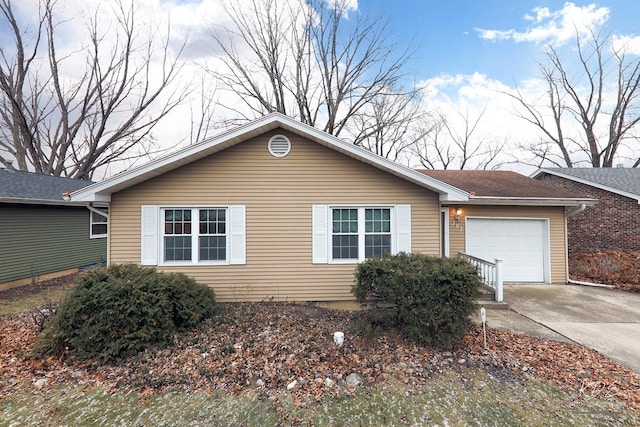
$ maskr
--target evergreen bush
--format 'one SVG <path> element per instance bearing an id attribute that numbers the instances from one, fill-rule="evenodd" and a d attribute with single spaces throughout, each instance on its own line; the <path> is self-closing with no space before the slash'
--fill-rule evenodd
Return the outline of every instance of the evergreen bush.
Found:
<path id="1" fill-rule="evenodd" d="M 422 254 L 411 254 L 401 253 L 397 255 L 369 259 L 359 265 L 356 270 L 356 282 L 352 290 L 358 302 L 364 307 L 375 308 L 370 318 L 377 323 L 394 326 L 402 330 L 412 340 L 435 348 L 450 349 L 459 343 L 466 333 L 470 315 L 473 311 L 481 282 L 476 270 L 473 266 L 461 259 L 435 257 Z"/>
<path id="2" fill-rule="evenodd" d="M 163 273 L 151 268 L 145 268 L 132 264 L 112 266 L 88 272 L 81 277 L 78 285 L 62 302 L 51 324 L 38 338 L 34 351 L 35 358 L 49 355 L 64 356 L 80 360 L 96 358 L 103 362 L 112 362 L 123 357 L 135 354 L 152 346 L 164 346 L 170 344 L 176 331 L 194 326 L 202 320 L 213 315 L 215 304 L 214 291 L 181 273 Z"/>

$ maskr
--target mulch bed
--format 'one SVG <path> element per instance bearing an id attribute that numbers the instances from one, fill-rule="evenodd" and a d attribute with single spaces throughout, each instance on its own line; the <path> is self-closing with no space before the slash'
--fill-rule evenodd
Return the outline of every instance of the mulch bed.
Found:
<path id="1" fill-rule="evenodd" d="M 400 381 L 412 386 L 419 386 L 435 375 L 452 370 L 463 376 L 473 373 L 468 367 L 484 370 L 498 380 L 525 383 L 535 378 L 552 382 L 580 396 L 615 396 L 631 408 L 640 409 L 640 376 L 593 350 L 574 345 L 531 337 L 500 330 L 489 329 L 485 348 L 481 328 L 473 325 L 459 349 L 452 352 L 434 351 L 406 340 L 397 334 L 380 334 L 369 338 L 356 334 L 364 313 L 324 309 L 312 305 L 285 303 L 239 303 L 220 305 L 219 314 L 215 319 L 190 332 L 177 336 L 175 346 L 149 351 L 127 360 L 121 365 L 69 364 L 57 359 L 31 360 L 29 355 L 36 338 L 36 331 L 27 314 L 0 317 L 0 401 L 7 398 L 18 387 L 45 394 L 60 384 L 72 384 L 89 388 L 102 387 L 112 392 L 134 390 L 145 396 L 172 391 L 190 392 L 219 390 L 230 393 L 239 393 L 256 388 L 263 399 L 275 399 L 283 393 L 291 394 L 297 403 L 309 398 L 322 399 L 326 397 L 353 393 L 354 388 L 390 381 Z M 343 347 L 336 347 L 332 340 L 334 331 L 346 332 Z"/>

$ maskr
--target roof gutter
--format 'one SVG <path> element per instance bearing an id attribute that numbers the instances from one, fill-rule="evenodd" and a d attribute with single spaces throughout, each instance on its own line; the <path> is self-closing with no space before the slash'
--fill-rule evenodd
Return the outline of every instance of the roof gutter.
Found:
<path id="1" fill-rule="evenodd" d="M 6 197 L 0 197 L 0 203 L 19 204 L 41 205 L 62 206 L 82 206 L 82 204 L 77 202 L 68 202 L 67 199 L 63 200 L 39 199 L 20 198 Z"/>
<path id="2" fill-rule="evenodd" d="M 447 204 L 491 205 L 507 205 L 538 206 L 573 206 L 578 207 L 585 206 L 592 206 L 597 204 L 597 200 L 593 199 L 568 199 L 546 198 L 507 197 L 475 196 L 471 196 L 467 202 L 452 201 Z"/>

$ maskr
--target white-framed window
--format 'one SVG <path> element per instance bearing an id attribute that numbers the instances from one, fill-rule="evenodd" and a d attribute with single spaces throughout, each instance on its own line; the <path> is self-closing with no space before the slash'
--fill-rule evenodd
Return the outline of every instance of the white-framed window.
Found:
<path id="1" fill-rule="evenodd" d="M 313 220 L 313 263 L 356 263 L 372 257 L 383 257 L 386 253 L 411 252 L 411 205 L 371 206 L 344 206 L 314 205 L 312 214 Z"/>
<path id="2" fill-rule="evenodd" d="M 192 209 L 172 208 L 161 208 L 162 228 L 163 228 L 162 239 L 162 260 L 165 264 L 177 261 L 187 261 L 192 262 L 194 253 L 193 246 L 194 241 L 193 236 L 193 226 Z"/>
<path id="3" fill-rule="evenodd" d="M 106 238 L 108 233 L 108 223 L 107 210 L 100 208 L 95 208 L 100 211 L 105 213 L 102 215 L 93 211 L 89 211 L 90 219 L 90 238 Z"/>
<path id="4" fill-rule="evenodd" d="M 161 206 L 146 205 L 142 207 L 141 232 L 141 264 L 146 265 L 166 265 L 205 264 L 212 265 L 246 264 L 245 245 L 245 207 L 240 205 L 209 207 Z"/>
<path id="5" fill-rule="evenodd" d="M 391 207 L 378 208 L 350 208 L 332 207 L 331 212 L 332 223 L 331 238 L 331 260 L 360 260 L 375 257 L 382 257 L 387 253 L 391 253 L 392 249 L 391 218 Z"/>

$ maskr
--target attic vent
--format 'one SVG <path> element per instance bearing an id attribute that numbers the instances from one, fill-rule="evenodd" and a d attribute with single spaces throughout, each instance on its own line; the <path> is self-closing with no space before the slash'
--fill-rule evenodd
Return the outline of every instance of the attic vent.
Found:
<path id="1" fill-rule="evenodd" d="M 288 138 L 282 135 L 275 135 L 269 140 L 268 147 L 270 153 L 275 157 L 285 157 L 289 153 L 291 148 L 291 144 Z"/>

